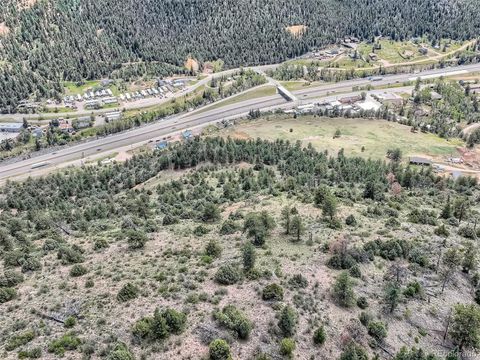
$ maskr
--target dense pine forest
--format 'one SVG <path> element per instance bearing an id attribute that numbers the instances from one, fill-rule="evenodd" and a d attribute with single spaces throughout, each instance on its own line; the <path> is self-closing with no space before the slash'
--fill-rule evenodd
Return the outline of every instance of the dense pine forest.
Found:
<path id="1" fill-rule="evenodd" d="M 162 76 L 183 71 L 183 63 L 189 55 L 201 61 L 222 59 L 227 67 L 278 62 L 303 53 L 309 49 L 330 43 L 345 35 L 354 35 L 369 41 L 376 35 L 390 36 L 394 39 L 404 39 L 414 36 L 428 35 L 432 43 L 443 37 L 458 39 L 472 38 L 479 35 L 480 19 L 474 0 L 440 1 L 428 0 L 400 2 L 392 0 L 359 0 L 351 1 L 327 0 L 318 1 L 302 0 L 293 2 L 282 0 L 201 1 L 109 0 L 100 2 L 93 0 L 44 0 L 24 2 L 8 0 L 0 2 L 0 87 L 3 91 L 0 100 L 0 108 L 5 112 L 12 111 L 20 101 L 33 94 L 37 97 L 54 97 L 62 92 L 62 80 L 78 81 L 103 77 L 143 75 L 147 67 L 148 73 Z M 305 33 L 301 36 L 293 36 L 285 30 L 288 25 L 307 25 Z"/>

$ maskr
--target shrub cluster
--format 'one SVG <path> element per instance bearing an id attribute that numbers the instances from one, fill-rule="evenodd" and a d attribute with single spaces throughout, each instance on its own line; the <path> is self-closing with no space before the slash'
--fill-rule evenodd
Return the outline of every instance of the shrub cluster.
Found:
<path id="1" fill-rule="evenodd" d="M 224 265 L 220 266 L 215 276 L 215 280 L 220 284 L 225 285 L 231 285 L 241 280 L 242 275 L 237 265 L 229 263 Z"/>
<path id="2" fill-rule="evenodd" d="M 266 301 L 282 301 L 284 296 L 284 292 L 283 288 L 279 285 L 275 283 L 273 283 L 264 287 L 262 294 L 262 299 Z"/>
<path id="3" fill-rule="evenodd" d="M 241 339 L 247 339 L 252 329 L 252 323 L 243 312 L 238 309 L 232 305 L 227 305 L 220 311 L 215 311 L 213 315 L 216 320 L 223 326 L 234 332 L 236 336 Z"/>
<path id="4" fill-rule="evenodd" d="M 118 301 L 125 302 L 134 299 L 134 298 L 138 297 L 139 292 L 139 288 L 131 283 L 126 283 L 120 290 L 117 294 L 117 299 Z"/>
<path id="5" fill-rule="evenodd" d="M 185 313 L 177 311 L 169 308 L 161 312 L 158 308 L 155 311 L 153 317 L 145 317 L 137 321 L 133 327 L 132 332 L 134 337 L 139 340 L 158 340 L 167 338 L 172 334 L 180 334 L 185 328 L 187 317 Z"/>

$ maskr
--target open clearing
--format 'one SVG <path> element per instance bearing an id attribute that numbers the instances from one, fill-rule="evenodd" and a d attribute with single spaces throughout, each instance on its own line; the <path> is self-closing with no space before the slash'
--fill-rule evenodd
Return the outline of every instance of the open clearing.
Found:
<path id="1" fill-rule="evenodd" d="M 9 27 L 7 26 L 5 22 L 1 22 L 3 23 L 0 23 L 0 36 L 4 36 L 8 35 L 8 34 L 10 31 Z"/>
<path id="2" fill-rule="evenodd" d="M 286 29 L 292 36 L 297 37 L 301 36 L 306 30 L 307 28 L 307 26 L 303 25 L 295 25 L 291 26 L 288 26 Z"/>
<path id="3" fill-rule="evenodd" d="M 276 88 L 272 86 L 267 85 L 263 85 L 246 91 L 238 95 L 234 95 L 228 98 L 223 99 L 216 102 L 208 106 L 202 108 L 195 113 L 200 113 L 212 110 L 244 101 L 269 96 L 276 95 Z"/>
<path id="4" fill-rule="evenodd" d="M 311 116 L 305 116 L 296 119 L 290 118 L 282 118 L 273 120 L 263 119 L 252 122 L 244 122 L 232 128 L 221 131 L 227 136 L 242 138 L 262 138 L 270 140 L 281 139 L 292 141 L 301 140 L 304 145 L 311 143 L 316 149 L 325 150 L 335 155 L 343 147 L 346 155 L 368 157 L 380 159 L 384 158 L 388 149 L 400 148 L 404 156 L 415 155 L 426 155 L 434 157 L 441 157 L 457 153 L 456 147 L 464 145 L 461 140 L 452 140 L 448 141 L 433 134 L 425 133 L 411 133 L 410 127 L 383 120 L 371 119 L 322 118 Z M 341 133 L 340 138 L 333 139 L 334 132 L 339 129 Z"/>
<path id="5" fill-rule="evenodd" d="M 78 86 L 73 82 L 65 82 L 64 85 L 66 89 L 66 94 L 69 95 L 76 95 L 78 94 L 83 95 L 86 91 L 91 89 L 100 85 L 100 81 L 96 80 L 91 80 L 93 81 L 85 81 L 82 85 Z"/>
<path id="6" fill-rule="evenodd" d="M 327 82 L 313 81 L 314 82 L 300 81 L 280 81 L 280 84 L 290 91 L 294 91 L 304 89 L 310 88 L 327 84 Z"/>
<path id="7" fill-rule="evenodd" d="M 375 51 L 379 59 L 383 60 L 389 63 L 401 63 L 407 61 L 412 61 L 426 59 L 429 57 L 424 56 L 419 53 L 419 47 L 411 42 L 398 42 L 387 40 L 380 40 L 381 49 Z M 359 45 L 359 52 L 366 56 L 372 52 L 372 45 L 364 44 Z M 430 48 L 427 49 L 431 52 Z"/>

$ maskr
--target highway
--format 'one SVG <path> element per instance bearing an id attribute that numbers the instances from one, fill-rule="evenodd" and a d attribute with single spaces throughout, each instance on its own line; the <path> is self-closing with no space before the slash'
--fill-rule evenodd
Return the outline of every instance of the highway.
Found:
<path id="1" fill-rule="evenodd" d="M 214 78 L 228 77 L 240 71 L 240 67 L 234 69 L 230 69 L 209 75 L 190 86 L 168 96 L 163 98 L 157 97 L 149 97 L 129 102 L 124 102 L 118 105 L 118 109 L 135 110 L 140 110 L 146 108 L 163 104 L 168 102 L 175 98 L 180 98 L 193 92 L 202 86 L 206 85 Z M 88 116 L 92 115 L 100 116 L 108 112 L 111 112 L 114 108 L 86 110 L 82 108 L 74 112 L 63 113 L 47 112 L 38 114 L 25 114 L 21 113 L 7 114 L 0 114 L 0 121 L 11 122 L 21 122 L 25 119 L 40 123 L 48 124 L 49 120 L 60 116 Z M 258 72 L 264 73 L 264 70 L 274 69 L 281 64 L 273 64 L 271 65 L 267 65 L 252 67 L 247 67 L 244 69 L 251 69 Z"/>
<path id="2" fill-rule="evenodd" d="M 344 96 L 358 92 L 353 92 L 352 87 L 371 85 L 376 86 L 393 85 L 397 86 L 402 83 L 421 76 L 432 77 L 443 75 L 475 72 L 480 70 L 480 63 L 465 66 L 445 69 L 431 70 L 415 74 L 402 74 L 385 76 L 382 80 L 375 81 L 367 79 L 357 79 L 298 90 L 291 92 L 300 100 L 296 102 L 288 102 L 279 95 L 267 96 L 243 101 L 219 107 L 207 106 L 192 112 L 160 120 L 154 123 L 120 133 L 63 148 L 53 152 L 7 164 L 0 164 L 0 182 L 19 177 L 23 178 L 27 176 L 43 174 L 57 167 L 91 157 L 105 156 L 112 153 L 121 148 L 132 145 L 136 146 L 151 141 L 159 140 L 184 130 L 208 125 L 222 120 L 245 116 L 252 109 L 270 110 L 278 108 L 291 108 L 297 105 L 304 99 L 308 101 L 319 98 L 334 98 L 336 93 L 340 93 Z"/>

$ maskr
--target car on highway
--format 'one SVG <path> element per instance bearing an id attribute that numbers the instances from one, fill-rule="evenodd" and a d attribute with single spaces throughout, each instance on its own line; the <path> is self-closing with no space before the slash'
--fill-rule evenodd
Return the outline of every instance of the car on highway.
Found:
<path id="1" fill-rule="evenodd" d="M 34 169 L 44 167 L 50 164 L 49 162 L 42 162 L 34 164 L 31 167 L 31 169 Z"/>

